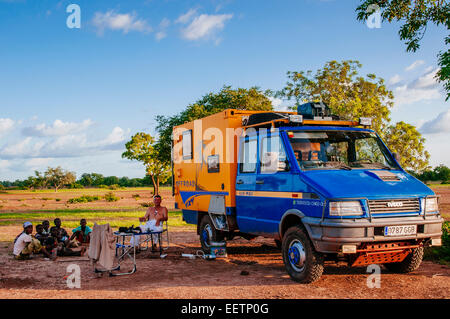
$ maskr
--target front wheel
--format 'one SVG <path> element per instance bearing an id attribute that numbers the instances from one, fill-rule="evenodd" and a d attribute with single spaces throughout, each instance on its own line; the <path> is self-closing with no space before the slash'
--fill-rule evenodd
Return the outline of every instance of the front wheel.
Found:
<path id="1" fill-rule="evenodd" d="M 321 277 L 324 268 L 323 264 L 324 262 L 323 255 L 315 251 L 313 246 L 305 230 L 298 226 L 294 226 L 289 228 L 283 238 L 282 245 L 282 254 L 284 263 L 287 271 L 292 280 L 302 283 L 310 283 L 316 281 Z"/>
<path id="2" fill-rule="evenodd" d="M 411 253 L 401 262 L 397 263 L 389 263 L 383 265 L 390 271 L 397 273 L 408 273 L 418 269 L 423 259 L 424 252 L 424 248 L 423 247 L 420 247 L 413 249 Z"/>
<path id="3" fill-rule="evenodd" d="M 217 230 L 216 229 L 209 216 L 210 215 L 205 215 L 202 219 L 200 225 L 200 240 L 202 249 L 204 252 L 209 254 L 211 252 L 210 247 L 210 243 L 213 242 L 219 242 L 223 240 L 224 236 Z"/>

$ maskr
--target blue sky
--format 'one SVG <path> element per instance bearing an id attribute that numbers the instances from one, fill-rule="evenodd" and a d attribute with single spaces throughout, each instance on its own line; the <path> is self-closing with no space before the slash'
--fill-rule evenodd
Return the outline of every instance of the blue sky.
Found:
<path id="1" fill-rule="evenodd" d="M 120 155 L 128 138 L 139 130 L 154 134 L 155 116 L 159 114 L 173 115 L 208 92 L 217 91 L 225 84 L 235 87 L 259 86 L 263 89 L 280 89 L 286 81 L 286 71 L 316 70 L 331 60 L 356 59 L 363 64 L 362 74 L 373 73 L 385 79 L 395 96 L 395 106 L 392 112 L 392 122 L 403 120 L 416 125 L 424 135 L 433 166 L 443 163 L 450 166 L 450 108 L 445 99 L 442 87 L 432 78 L 437 69 L 437 53 L 445 48 L 443 42 L 446 34 L 444 28 L 429 27 L 417 53 L 407 53 L 398 35 L 399 25 L 383 23 L 380 28 L 369 28 L 365 23 L 356 21 L 357 0 L 307 0 L 263 1 L 211 0 L 201 1 L 151 0 L 108 1 L 80 0 L 62 1 L 0 0 L 0 180 L 21 179 L 33 174 L 34 170 L 44 171 L 47 166 L 61 166 L 77 173 L 96 172 L 108 175 L 142 177 L 145 173 L 141 164 L 122 159 Z M 81 28 L 68 28 L 66 8 L 72 3 L 79 5 L 81 12 Z M 275 101 L 278 108 L 286 106 L 286 102 Z"/>

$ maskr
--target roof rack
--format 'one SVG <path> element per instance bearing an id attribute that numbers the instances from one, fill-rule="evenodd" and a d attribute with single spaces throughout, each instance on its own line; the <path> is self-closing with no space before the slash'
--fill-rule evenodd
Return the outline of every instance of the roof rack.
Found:
<path id="1" fill-rule="evenodd" d="M 360 118 L 359 121 L 354 121 L 342 120 L 337 116 L 332 114 L 330 109 L 324 102 L 310 102 L 297 106 L 298 113 L 290 112 L 259 112 L 243 116 L 242 119 L 242 126 L 245 128 L 273 128 L 283 126 L 302 126 L 306 125 L 311 126 L 338 126 L 349 127 L 362 126 L 366 128 L 370 128 L 372 120 L 369 118 Z"/>

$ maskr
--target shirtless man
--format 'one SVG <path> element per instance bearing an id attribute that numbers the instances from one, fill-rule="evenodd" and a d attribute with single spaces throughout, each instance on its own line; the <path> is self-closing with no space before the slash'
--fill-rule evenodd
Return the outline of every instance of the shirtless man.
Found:
<path id="1" fill-rule="evenodd" d="M 144 217 L 139 219 L 140 222 L 145 222 L 152 221 L 152 226 L 154 222 L 154 227 L 157 228 L 151 231 L 163 230 L 162 229 L 162 222 L 167 221 L 168 219 L 168 211 L 166 207 L 160 205 L 162 200 L 160 195 L 155 195 L 153 199 L 154 203 L 154 207 L 149 207 Z"/>

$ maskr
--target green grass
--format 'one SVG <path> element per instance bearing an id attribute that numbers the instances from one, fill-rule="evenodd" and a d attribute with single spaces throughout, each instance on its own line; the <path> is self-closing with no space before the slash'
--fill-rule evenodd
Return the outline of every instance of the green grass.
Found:
<path id="1" fill-rule="evenodd" d="M 430 184 L 426 186 L 430 187 L 432 189 L 439 188 L 443 188 L 450 187 L 450 184 Z"/>
<path id="2" fill-rule="evenodd" d="M 443 233 L 442 238 L 442 246 L 438 247 L 430 247 L 425 249 L 424 259 L 433 261 L 437 262 L 441 264 L 450 266 L 450 222 L 447 221 L 443 223 L 442 230 Z"/>
<path id="3" fill-rule="evenodd" d="M 79 226 L 79 222 L 81 218 L 87 219 L 88 225 L 92 226 L 94 222 L 103 224 L 108 223 L 113 227 L 131 226 L 132 225 L 138 226 L 139 224 L 138 218 L 144 216 L 146 212 L 140 211 L 121 211 L 113 212 L 106 210 L 98 210 L 94 211 L 77 209 L 71 210 L 59 210 L 34 213 L 10 213 L 0 214 L 0 226 L 20 225 L 26 221 L 32 221 L 35 225 L 45 220 L 49 220 L 51 224 L 56 217 L 61 218 L 63 227 L 70 229 Z M 169 219 L 168 221 L 169 227 L 182 227 L 191 226 L 182 221 L 182 213 L 178 211 L 171 211 L 169 214 Z"/>
<path id="4" fill-rule="evenodd" d="M 40 190 L 4 190 L 0 192 L 2 194 L 54 194 L 63 193 L 96 192 L 107 192 L 111 189 L 97 188 L 83 188 L 81 189 L 61 189 L 56 192 L 52 189 Z M 130 187 L 128 188 L 122 188 L 116 191 L 145 191 L 152 192 L 154 187 Z M 173 188 L 170 186 L 160 187 L 160 190 L 170 190 Z"/>

